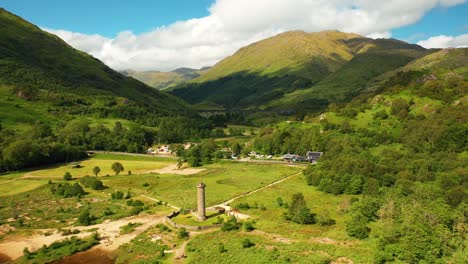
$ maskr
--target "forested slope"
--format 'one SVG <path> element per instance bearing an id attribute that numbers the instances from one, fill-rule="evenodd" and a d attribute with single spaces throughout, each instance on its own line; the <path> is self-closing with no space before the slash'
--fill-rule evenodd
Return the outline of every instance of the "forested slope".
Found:
<path id="1" fill-rule="evenodd" d="M 282 123 L 263 129 L 254 140 L 252 148 L 263 153 L 304 153 L 309 150 L 319 150 L 325 153 L 317 165 L 311 165 L 304 172 L 305 184 L 317 186 L 319 190 L 337 195 L 342 194 L 363 194 L 351 206 L 346 226 L 348 235 L 361 239 L 369 237 L 377 240 L 375 263 L 397 262 L 412 263 L 424 262 L 431 263 L 443 262 L 462 263 L 467 262 L 468 192 L 468 49 L 446 49 L 423 57 L 392 73 L 388 78 L 359 97 L 346 104 L 333 104 L 320 117 L 306 116 L 303 123 Z"/>

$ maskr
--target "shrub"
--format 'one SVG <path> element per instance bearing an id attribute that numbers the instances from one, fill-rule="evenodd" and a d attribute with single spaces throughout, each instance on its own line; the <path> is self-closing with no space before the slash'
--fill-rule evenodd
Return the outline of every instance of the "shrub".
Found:
<path id="1" fill-rule="evenodd" d="M 365 216 L 360 213 L 357 213 L 352 215 L 350 219 L 346 222 L 346 230 L 349 236 L 354 237 L 361 239 L 367 238 L 368 237 L 370 232 L 370 228 L 367 226 L 368 220 Z"/>
<path id="2" fill-rule="evenodd" d="M 128 200 L 127 203 L 128 206 L 141 207 L 145 206 L 144 205 L 144 203 L 140 200 Z"/>
<path id="3" fill-rule="evenodd" d="M 223 218 L 219 216 L 216 218 L 216 220 L 215 224 L 222 224 L 224 222 L 224 218 Z"/>
<path id="4" fill-rule="evenodd" d="M 124 199 L 124 193 L 120 191 L 117 191 L 111 194 L 111 198 L 114 200 L 120 200 Z"/>
<path id="5" fill-rule="evenodd" d="M 254 228 L 256 227 L 254 227 L 252 222 L 248 221 L 243 223 L 243 227 L 245 231 L 250 232 L 256 229 Z"/>
<path id="6" fill-rule="evenodd" d="M 99 236 L 95 232 L 93 235 L 85 238 L 80 239 L 76 237 L 72 237 L 64 240 L 55 242 L 46 247 L 45 244 L 42 248 L 32 253 L 30 253 L 28 249 L 24 248 L 23 252 L 26 258 L 33 261 L 30 262 L 35 263 L 51 263 L 57 260 L 74 254 L 78 252 L 84 251 L 92 247 L 97 244 L 99 240 Z"/>
<path id="7" fill-rule="evenodd" d="M 218 248 L 219 253 L 222 253 L 220 254 L 227 252 L 227 250 L 222 243 L 219 243 Z"/>
<path id="8" fill-rule="evenodd" d="M 142 209 L 144 208 L 137 206 L 139 207 L 133 207 L 129 213 L 129 214 L 133 216 L 133 215 L 137 215 L 144 210 Z"/>
<path id="9" fill-rule="evenodd" d="M 185 228 L 182 228 L 178 231 L 177 236 L 179 239 L 183 239 L 188 238 L 190 234 Z"/>
<path id="10" fill-rule="evenodd" d="M 24 257 L 27 259 L 31 259 L 32 257 L 30 252 L 28 248 L 26 246 L 23 250 Z"/>
<path id="11" fill-rule="evenodd" d="M 283 205 L 283 201 L 281 197 L 278 197 L 276 200 L 277 203 L 279 207 L 282 207 Z"/>
<path id="12" fill-rule="evenodd" d="M 320 214 L 316 216 L 316 220 L 319 225 L 324 226 L 328 226 L 333 225 L 337 222 L 329 216 L 328 213 L 324 213 L 326 214 Z"/>
<path id="13" fill-rule="evenodd" d="M 113 215 L 114 213 L 110 208 L 106 208 L 104 212 L 104 215 L 107 216 Z"/>
<path id="14" fill-rule="evenodd" d="M 170 232 L 171 230 L 170 228 L 163 224 L 157 224 L 156 227 L 160 229 L 158 230 L 161 232 Z"/>
<path id="15" fill-rule="evenodd" d="M 68 181 L 72 180 L 72 176 L 69 172 L 65 172 L 64 177 L 63 175 L 63 179 L 66 181 Z"/>
<path id="16" fill-rule="evenodd" d="M 66 183 L 64 184 L 51 184 L 50 189 L 52 193 L 52 194 L 60 196 L 65 198 L 74 197 L 80 197 L 86 194 L 81 186 L 77 183 L 73 184 L 73 185 Z"/>
<path id="17" fill-rule="evenodd" d="M 242 209 L 247 210 L 251 208 L 251 206 L 247 203 L 240 203 L 236 205 L 237 210 L 238 209 Z"/>
<path id="18" fill-rule="evenodd" d="M 236 218 L 232 216 L 226 221 L 225 221 L 221 227 L 221 230 L 224 231 L 229 231 L 238 230 L 240 224 L 238 223 Z"/>
<path id="19" fill-rule="evenodd" d="M 251 242 L 250 240 L 246 238 L 246 240 L 245 238 L 242 242 L 242 247 L 245 248 L 249 248 L 255 246 L 255 243 Z"/>
<path id="20" fill-rule="evenodd" d="M 85 187 L 90 188 L 96 190 L 101 190 L 105 188 L 101 180 L 100 181 L 97 177 L 85 176 L 80 181 Z"/>
<path id="21" fill-rule="evenodd" d="M 87 226 L 91 224 L 93 219 L 92 218 L 90 214 L 89 208 L 85 208 L 80 214 L 78 218 L 77 223 L 81 225 Z"/>

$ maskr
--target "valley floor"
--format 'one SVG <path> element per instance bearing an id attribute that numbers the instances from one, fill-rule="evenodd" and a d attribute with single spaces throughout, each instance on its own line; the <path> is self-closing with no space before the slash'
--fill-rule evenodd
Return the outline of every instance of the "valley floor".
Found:
<path id="1" fill-rule="evenodd" d="M 69 257 L 61 258 L 56 263 L 79 263 L 80 259 L 105 263 L 145 263 L 152 261 L 161 261 L 165 263 L 203 263 L 208 257 L 219 263 L 243 262 L 250 259 L 251 263 L 284 262 L 288 260 L 299 263 L 317 263 L 327 259 L 336 263 L 369 263 L 372 255 L 372 241 L 357 241 L 349 238 L 344 230 L 344 213 L 340 207 L 349 197 L 338 197 L 322 193 L 304 184 L 300 166 L 281 163 L 221 162 L 198 168 L 177 169 L 174 159 L 166 159 L 141 156 L 127 156 L 116 154 L 99 154 L 93 158 L 81 162 L 82 168 L 71 170 L 69 164 L 2 176 L 0 183 L 3 198 L 0 202 L 1 231 L 0 236 L 0 252 L 2 258 L 17 263 L 30 263 L 23 256 L 23 249 L 27 247 L 30 253 L 69 237 L 86 238 L 96 231 L 101 237 L 99 244 L 88 250 Z M 216 228 L 204 231 L 191 231 L 188 239 L 177 237 L 180 230 L 164 225 L 167 214 L 175 210 L 194 208 L 196 204 L 196 185 L 201 176 L 207 185 L 206 194 L 208 210 L 218 207 L 223 207 L 242 222 L 252 222 L 256 230 L 223 232 Z M 324 211 L 336 220 L 336 226 L 324 227 L 316 225 L 299 225 L 283 220 L 282 215 L 285 209 L 276 205 L 277 197 L 282 197 L 286 203 L 294 192 L 303 192 L 314 213 L 322 214 Z M 94 166 L 103 166 L 104 176 L 98 177 L 107 188 L 98 191 L 86 188 L 87 195 L 79 200 L 75 198 L 57 198 L 48 191 L 48 181 L 63 182 L 61 176 L 69 170 L 77 183 Z M 130 192 L 133 200 L 140 200 L 148 206 L 140 215 L 127 216 L 132 207 L 123 201 L 108 199 L 115 191 Z M 132 175 L 107 176 L 107 166 L 116 161 L 131 169 Z M 96 219 L 94 224 L 89 226 L 77 226 L 76 220 L 82 208 L 89 208 Z M 253 248 L 242 249 L 241 243 L 246 237 L 256 244 Z M 252 205 L 251 209 L 237 209 L 242 202 Z M 63 230 L 80 230 L 76 235 L 66 234 Z M 123 228 L 136 224 L 135 228 L 123 234 Z M 14 191 L 10 191 L 11 183 L 23 187 Z M 18 212 L 16 218 L 12 216 L 12 208 Z M 226 251 L 218 250 L 221 244 Z"/>

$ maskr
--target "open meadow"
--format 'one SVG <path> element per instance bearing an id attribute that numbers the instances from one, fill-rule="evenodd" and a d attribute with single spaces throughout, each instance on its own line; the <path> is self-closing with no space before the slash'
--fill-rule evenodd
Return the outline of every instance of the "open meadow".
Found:
<path id="1" fill-rule="evenodd" d="M 373 263 L 373 250 L 375 241 L 371 239 L 359 240 L 348 237 L 345 228 L 346 212 L 349 208 L 351 196 L 347 195 L 336 196 L 317 191 L 315 187 L 307 186 L 301 174 L 276 185 L 268 187 L 250 195 L 238 199 L 230 205 L 234 208 L 242 207 L 239 211 L 250 216 L 256 230 L 249 232 L 240 231 L 236 232 L 217 232 L 201 235 L 191 240 L 187 246 L 188 263 L 202 263 L 204 259 L 215 259 L 220 263 L 241 263 L 245 262 L 268 263 L 283 263 L 287 262 L 298 263 L 328 263 L 332 261 L 344 261 L 339 263 Z M 322 226 L 318 224 L 302 225 L 285 220 L 283 216 L 291 202 L 292 195 L 298 192 L 302 193 L 312 214 L 326 216 L 336 221 L 332 226 Z M 256 245 L 248 248 L 243 248 L 243 241 L 247 238 Z M 284 201 L 282 207 L 278 203 L 278 197 Z M 247 203 L 250 209 L 245 208 Z M 224 250 L 219 249 L 223 245 Z"/>
<path id="2" fill-rule="evenodd" d="M 288 166 L 277 164 L 263 164 L 228 162 L 223 162 L 204 166 L 204 171 L 193 175 L 155 174 L 124 176 L 112 176 L 103 178 L 103 183 L 110 188 L 105 191 L 110 192 L 116 190 L 125 191 L 129 189 L 134 193 L 140 195 L 146 195 L 182 208 L 195 208 L 196 204 L 196 186 L 201 178 L 206 185 L 206 202 L 207 206 L 212 206 L 228 200 L 234 197 L 256 189 L 301 171 L 301 167 Z"/>
<path id="3" fill-rule="evenodd" d="M 151 173 L 143 174 L 146 172 L 159 171 L 163 168 L 176 165 L 174 159 L 139 156 L 133 156 L 110 154 L 98 154 L 91 158 L 80 162 L 82 168 L 72 169 L 70 165 L 63 165 L 35 170 L 13 173 L 0 176 L 0 196 L 4 197 L 0 200 L 0 222 L 5 222 L 19 227 L 32 228 L 46 228 L 54 225 L 58 227 L 73 224 L 80 211 L 87 206 L 98 223 L 107 219 L 116 219 L 127 216 L 133 207 L 127 205 L 125 200 L 111 200 L 111 194 L 119 191 L 130 195 L 132 199 L 137 199 L 151 205 L 158 201 L 162 201 L 181 208 L 195 208 L 196 200 L 196 185 L 202 178 L 207 186 L 206 196 L 207 206 L 212 206 L 266 185 L 270 183 L 300 172 L 301 168 L 276 164 L 263 164 L 228 162 L 206 165 L 199 170 L 195 170 L 196 174 L 190 175 L 176 174 L 180 171 L 168 174 Z M 101 191 L 84 187 L 86 195 L 81 198 L 63 198 L 50 193 L 50 183 L 65 183 L 62 176 L 67 170 L 72 174 L 73 180 L 67 182 L 72 184 L 80 182 L 80 178 L 86 175 L 92 175 L 92 169 L 96 165 L 102 169 L 98 179 L 102 180 L 104 187 Z M 125 169 L 119 176 L 109 170 L 113 162 L 121 162 Z M 174 210 L 163 206 L 167 212 Z M 132 171 L 132 175 L 128 175 L 127 168 Z M 189 168 L 179 172 L 190 172 Z"/>
<path id="4" fill-rule="evenodd" d="M 174 159 L 166 158 L 158 158 L 149 156 L 147 157 L 132 157 L 123 155 L 107 154 L 97 154 L 95 157 L 79 162 L 80 168 L 73 168 L 74 164 L 68 164 L 48 169 L 33 171 L 27 174 L 28 177 L 35 177 L 55 179 L 62 178 L 65 172 L 70 172 L 73 177 L 79 178 L 88 175 L 93 175 L 93 167 L 98 166 L 101 170 L 98 176 L 115 175 L 115 172 L 111 169 L 112 163 L 119 162 L 123 165 L 124 171 L 120 174 L 128 174 L 129 170 L 133 174 L 142 174 L 154 171 L 175 163 Z"/>

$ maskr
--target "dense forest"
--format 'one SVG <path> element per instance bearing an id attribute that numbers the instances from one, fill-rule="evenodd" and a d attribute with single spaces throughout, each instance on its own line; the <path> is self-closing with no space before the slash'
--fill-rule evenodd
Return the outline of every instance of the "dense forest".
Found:
<path id="1" fill-rule="evenodd" d="M 159 142 L 168 143 L 181 142 L 186 139 L 212 136 L 212 128 L 209 121 L 201 118 L 195 119 L 184 117 L 163 117 L 158 120 L 158 128 L 153 128 L 137 125 L 127 128 L 117 121 L 112 129 L 102 125 L 90 125 L 88 121 L 80 119 L 60 123 L 54 128 L 45 123 L 38 121 L 29 130 L 21 131 L 0 127 L 0 171 L 8 171 L 60 162 L 68 162 L 85 158 L 87 150 L 98 150 L 143 153 L 149 147 Z"/>

